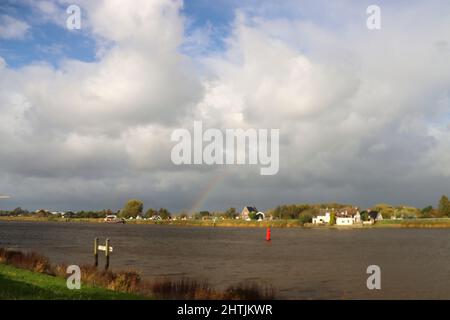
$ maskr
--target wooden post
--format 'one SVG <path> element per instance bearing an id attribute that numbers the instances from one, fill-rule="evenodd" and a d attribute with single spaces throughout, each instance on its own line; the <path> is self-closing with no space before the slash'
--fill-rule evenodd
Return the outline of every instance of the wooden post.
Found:
<path id="1" fill-rule="evenodd" d="M 106 246 L 105 255 L 106 259 L 105 270 L 108 270 L 109 266 L 109 251 L 110 249 L 109 240 L 107 237 L 105 245 Z"/>
<path id="2" fill-rule="evenodd" d="M 94 266 L 97 267 L 98 267 L 98 238 L 95 238 L 94 241 Z"/>

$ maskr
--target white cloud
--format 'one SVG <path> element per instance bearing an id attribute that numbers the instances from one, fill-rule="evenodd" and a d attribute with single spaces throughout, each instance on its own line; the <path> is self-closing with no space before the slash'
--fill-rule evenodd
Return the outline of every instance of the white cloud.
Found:
<path id="1" fill-rule="evenodd" d="M 31 27 L 25 22 L 12 17 L 7 15 L 0 15 L 0 39 L 7 39 L 5 40 L 17 39 L 21 40 L 25 39 Z"/>
<path id="2" fill-rule="evenodd" d="M 450 62 L 448 51 L 450 19 L 445 10 L 436 11 L 428 4 L 416 4 L 414 10 L 395 11 L 388 4 L 383 12 L 384 24 L 380 33 L 371 33 L 360 23 L 345 16 L 340 18 L 349 22 L 339 28 L 318 18 L 313 19 L 269 17 L 261 13 L 256 17 L 247 12 L 238 14 L 223 50 L 209 55 L 195 45 L 210 47 L 211 38 L 185 34 L 181 1 L 130 1 L 80 1 L 87 20 L 84 24 L 98 44 L 98 61 L 90 63 L 68 60 L 56 69 L 44 63 L 35 63 L 20 69 L 11 69 L 0 62 L 0 154 L 1 190 L 11 189 L 24 203 L 33 205 L 46 198 L 50 204 L 56 196 L 61 206 L 117 206 L 129 196 L 143 197 L 149 205 L 186 209 L 215 177 L 222 174 L 222 168 L 175 168 L 170 161 L 170 132 L 177 127 L 191 128 L 194 120 L 203 120 L 206 125 L 221 128 L 281 128 L 280 175 L 268 178 L 259 177 L 253 167 L 230 168 L 206 204 L 213 208 L 254 203 L 263 208 L 286 202 L 342 201 L 369 204 L 380 201 L 407 202 L 417 205 L 430 202 L 449 186 L 448 147 L 448 107 L 448 90 L 450 83 Z M 419 26 L 411 23 L 421 11 L 427 23 Z M 55 9 L 50 3 L 40 7 L 47 15 Z M 187 44 L 193 58 L 181 53 L 180 47 Z M 341 4 L 336 7 L 343 13 L 348 5 Z M 19 188 L 14 181 L 24 181 Z"/>

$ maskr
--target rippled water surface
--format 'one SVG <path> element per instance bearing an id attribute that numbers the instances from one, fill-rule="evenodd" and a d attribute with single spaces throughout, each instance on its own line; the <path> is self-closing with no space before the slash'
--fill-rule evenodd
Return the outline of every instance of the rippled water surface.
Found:
<path id="1" fill-rule="evenodd" d="M 172 227 L 168 226 L 65 223 L 15 222 L 0 221 L 0 246 L 28 250 L 34 250 L 49 256 L 52 262 L 64 262 L 70 264 L 81 264 L 92 263 L 93 238 L 98 237 L 103 241 L 108 236 L 114 249 L 111 259 L 112 268 L 117 270 L 131 268 L 140 272 L 146 278 L 183 276 L 208 281 L 214 286 L 221 289 L 241 281 L 251 280 L 272 285 L 277 289 L 279 297 L 291 299 L 342 299 L 378 298 L 450 299 L 450 229 L 362 229 L 346 230 L 324 229 L 272 229 L 272 242 L 265 242 L 265 229 L 239 228 Z M 369 291 L 366 286 L 366 267 L 373 264 L 381 266 L 382 275 L 382 289 L 378 291 Z"/>

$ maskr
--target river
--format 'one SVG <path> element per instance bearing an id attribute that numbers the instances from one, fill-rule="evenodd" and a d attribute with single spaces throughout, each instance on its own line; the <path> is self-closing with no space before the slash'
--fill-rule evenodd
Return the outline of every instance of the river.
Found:
<path id="1" fill-rule="evenodd" d="M 163 277 L 187 277 L 199 280 L 205 280 L 219 290 L 242 281 L 252 281 L 273 286 L 279 298 L 296 299 L 450 299 L 450 229 L 401 229 L 381 228 L 359 229 L 306 229 L 298 228 L 272 229 L 272 242 L 265 241 L 265 228 L 222 228 L 165 226 L 157 225 L 67 223 L 0 221 L 0 247 L 34 250 L 47 256 L 55 263 L 82 264 L 92 263 L 93 238 L 98 237 L 102 243 L 108 236 L 114 249 L 111 258 L 112 270 L 132 269 L 139 272 L 146 278 L 151 279 Z M 369 276 L 366 272 L 368 265 L 378 265 L 381 269 L 381 290 L 367 290 L 366 281 Z M 100 256 L 100 264 L 104 263 L 104 258 Z"/>

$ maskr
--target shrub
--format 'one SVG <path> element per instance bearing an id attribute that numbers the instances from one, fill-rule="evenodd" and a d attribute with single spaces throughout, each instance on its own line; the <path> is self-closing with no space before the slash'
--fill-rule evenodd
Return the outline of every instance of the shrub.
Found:
<path id="1" fill-rule="evenodd" d="M 262 288 L 262 287 L 255 283 L 241 283 L 234 286 L 230 286 L 224 293 L 224 299 L 231 300 L 273 300 L 275 297 L 274 289 L 271 287 L 266 287 Z"/>
<path id="2" fill-rule="evenodd" d="M 300 224 L 303 225 L 307 223 L 311 223 L 312 221 L 313 216 L 312 215 L 308 213 L 305 213 L 300 215 L 299 220 Z"/>

